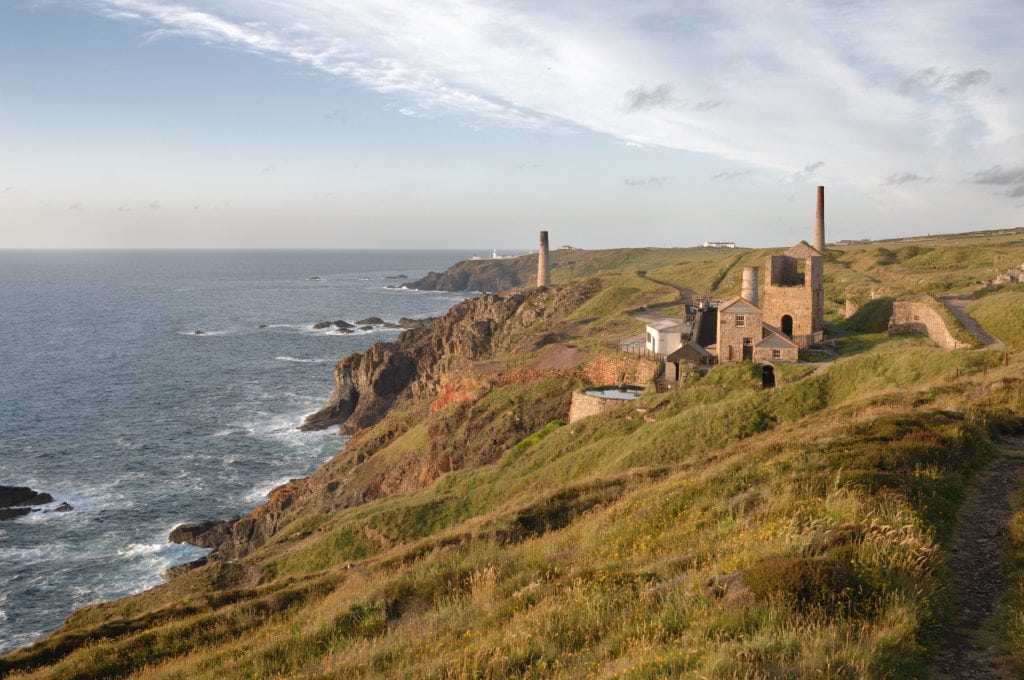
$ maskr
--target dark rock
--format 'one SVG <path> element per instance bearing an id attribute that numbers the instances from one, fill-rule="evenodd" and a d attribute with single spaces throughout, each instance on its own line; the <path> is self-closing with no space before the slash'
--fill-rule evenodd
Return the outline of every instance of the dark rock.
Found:
<path id="1" fill-rule="evenodd" d="M 394 275 L 386 276 L 383 278 L 390 280 L 394 280 L 407 279 L 408 277 L 409 276 L 402 274 L 398 274 L 400 275 Z"/>
<path id="2" fill-rule="evenodd" d="M 352 329 L 344 328 L 338 328 L 333 331 L 336 334 L 350 334 L 354 331 Z"/>
<path id="3" fill-rule="evenodd" d="M 193 335 L 199 336 L 207 334 L 203 331 L 198 329 L 193 332 Z"/>
<path id="4" fill-rule="evenodd" d="M 403 317 L 398 321 L 397 326 L 404 329 L 416 329 L 425 327 L 432 319 L 412 319 Z"/>
<path id="5" fill-rule="evenodd" d="M 361 325 L 381 325 L 385 323 L 380 317 L 372 316 L 361 320 L 357 321 L 356 324 Z"/>
<path id="6" fill-rule="evenodd" d="M 269 327 L 268 324 L 259 324 L 258 328 L 261 329 L 265 329 Z"/>
<path id="7" fill-rule="evenodd" d="M 6 508 L 0 508 L 0 520 L 7 520 L 26 515 L 33 511 L 33 508 L 23 507 L 10 507 Z"/>
<path id="8" fill-rule="evenodd" d="M 374 326 L 370 325 L 364 325 L 360 327 L 360 330 L 365 331 L 370 331 L 374 330 Z"/>
<path id="9" fill-rule="evenodd" d="M 58 512 L 65 512 L 73 510 L 73 506 L 66 502 L 63 502 L 53 509 L 53 511 Z"/>
<path id="10" fill-rule="evenodd" d="M 209 561 L 208 557 L 204 556 L 195 560 L 185 563 L 173 566 L 169 568 L 165 571 L 165 577 L 167 580 L 171 580 L 184 574 L 196 568 L 206 565 Z"/>
<path id="11" fill-rule="evenodd" d="M 309 281 L 321 281 L 321 277 L 317 276 L 311 276 L 306 279 Z"/>
<path id="12" fill-rule="evenodd" d="M 175 543 L 187 543 L 195 546 L 215 549 L 222 542 L 230 538 L 232 525 L 235 520 L 210 520 L 193 524 L 184 524 L 172 529 L 168 537 L 169 541 Z"/>
<path id="13" fill-rule="evenodd" d="M 338 328 L 351 329 L 355 328 L 355 326 L 343 320 L 333 320 L 333 325 Z"/>
<path id="14" fill-rule="evenodd" d="M 320 321 L 322 322 L 317 322 L 313 324 L 312 328 L 315 330 L 325 329 L 330 327 L 334 324 L 329 321 Z"/>
<path id="15" fill-rule="evenodd" d="M 400 325 L 395 323 L 389 322 L 384 322 L 382 325 L 383 328 L 392 329 L 399 329 L 404 328 Z"/>
<path id="16" fill-rule="evenodd" d="M 51 494 L 38 492 L 26 487 L 0 486 L 0 507 L 41 505 L 53 502 Z"/>

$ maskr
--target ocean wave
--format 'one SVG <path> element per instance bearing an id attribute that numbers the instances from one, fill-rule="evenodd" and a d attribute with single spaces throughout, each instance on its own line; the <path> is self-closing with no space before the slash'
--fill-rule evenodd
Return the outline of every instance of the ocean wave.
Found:
<path id="1" fill-rule="evenodd" d="M 234 331 L 228 330 L 217 330 L 209 331 L 198 329 L 202 332 L 196 333 L 196 330 L 188 331 L 177 331 L 178 335 L 194 337 L 219 336 L 228 335 Z"/>
<path id="2" fill-rule="evenodd" d="M 288 356 L 276 356 L 275 360 L 288 362 L 301 363 L 322 363 L 326 362 L 326 359 L 310 359 L 300 358 Z"/>
<path id="3" fill-rule="evenodd" d="M 251 503 L 260 503 L 265 501 L 270 493 L 276 488 L 290 481 L 296 477 L 282 477 L 270 482 L 264 483 L 254 487 L 243 496 L 244 501 Z"/>
<path id="4" fill-rule="evenodd" d="M 166 543 L 152 543 L 148 544 L 132 543 L 125 547 L 117 550 L 118 555 L 124 557 L 136 557 L 156 554 L 166 547 Z"/>

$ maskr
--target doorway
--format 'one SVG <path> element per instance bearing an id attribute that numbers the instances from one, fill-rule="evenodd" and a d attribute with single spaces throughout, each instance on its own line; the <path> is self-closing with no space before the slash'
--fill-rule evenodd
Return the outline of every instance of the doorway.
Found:
<path id="1" fill-rule="evenodd" d="M 773 365 L 764 365 L 762 368 L 762 387 L 766 389 L 775 387 L 775 378 Z"/>
<path id="2" fill-rule="evenodd" d="M 783 334 L 792 339 L 793 329 L 793 317 L 787 314 L 782 316 L 781 321 L 781 329 Z"/>

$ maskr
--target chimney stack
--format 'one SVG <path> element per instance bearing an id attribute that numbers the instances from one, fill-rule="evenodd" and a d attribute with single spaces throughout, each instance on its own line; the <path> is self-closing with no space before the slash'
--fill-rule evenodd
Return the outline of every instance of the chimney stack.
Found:
<path id="1" fill-rule="evenodd" d="M 550 285 L 549 254 L 549 240 L 547 231 L 540 231 L 540 242 L 538 254 L 537 287 L 545 287 Z"/>
<path id="2" fill-rule="evenodd" d="M 817 186 L 817 203 L 814 240 L 814 246 L 820 253 L 825 254 L 825 248 L 824 213 L 824 186 Z"/>
<path id="3" fill-rule="evenodd" d="M 743 268 L 742 277 L 741 296 L 755 306 L 759 306 L 758 283 L 759 268 L 748 266 Z"/>

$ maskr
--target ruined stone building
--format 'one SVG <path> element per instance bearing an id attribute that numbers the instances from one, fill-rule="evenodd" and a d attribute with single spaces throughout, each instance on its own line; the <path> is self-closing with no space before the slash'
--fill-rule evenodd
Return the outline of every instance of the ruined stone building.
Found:
<path id="1" fill-rule="evenodd" d="M 780 329 L 782 333 L 803 348 L 822 340 L 824 327 L 824 311 L 823 257 L 819 250 L 802 241 L 781 255 L 767 256 L 764 289 L 761 304 L 765 322 Z"/>
<path id="2" fill-rule="evenodd" d="M 822 251 L 803 240 L 780 255 L 771 255 L 766 258 L 763 292 L 759 295 L 757 283 L 758 272 L 756 267 L 746 267 L 743 272 L 741 295 L 718 305 L 715 352 L 719 363 L 736 363 L 746 360 L 765 363 L 798 361 L 798 350 L 822 340 L 824 329 L 824 259 Z M 824 249 L 824 188 L 819 186 L 814 240 Z"/>

